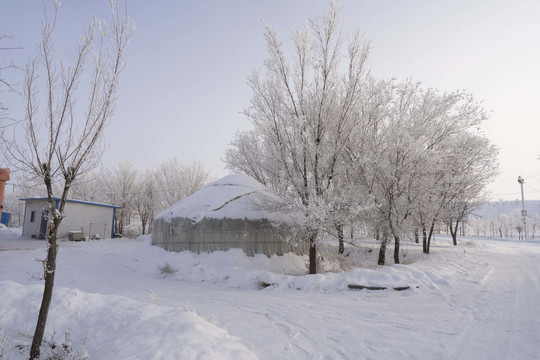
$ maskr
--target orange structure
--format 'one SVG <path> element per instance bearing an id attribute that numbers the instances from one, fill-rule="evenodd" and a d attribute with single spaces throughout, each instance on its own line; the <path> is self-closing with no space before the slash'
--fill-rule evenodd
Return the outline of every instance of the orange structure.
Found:
<path id="1" fill-rule="evenodd" d="M 10 170 L 7 168 L 0 168 L 0 213 L 3 208 L 4 191 L 6 182 L 10 180 Z"/>

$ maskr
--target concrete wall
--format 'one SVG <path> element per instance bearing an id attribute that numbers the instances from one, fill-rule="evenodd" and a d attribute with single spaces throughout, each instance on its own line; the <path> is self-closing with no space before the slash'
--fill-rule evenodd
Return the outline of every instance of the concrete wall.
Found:
<path id="1" fill-rule="evenodd" d="M 43 210 L 48 210 L 49 208 L 47 200 L 33 200 L 31 201 L 26 201 L 25 211 L 24 215 L 23 226 L 23 231 L 22 236 L 32 238 L 32 237 L 39 238 L 39 234 L 41 223 L 42 214 Z M 35 214 L 32 216 L 32 212 Z"/>
<path id="2" fill-rule="evenodd" d="M 97 234 L 101 238 L 110 238 L 113 224 L 113 209 L 114 208 L 83 203 L 66 202 L 64 212 L 65 216 L 62 221 L 58 234 L 59 238 L 64 237 L 68 237 L 69 231 L 81 231 L 84 233 L 84 237 L 90 238 Z"/>
<path id="3" fill-rule="evenodd" d="M 65 216 L 62 221 L 57 236 L 59 238 L 64 238 L 68 237 L 70 231 L 82 231 L 85 238 L 90 238 L 97 234 L 101 238 L 110 238 L 112 233 L 114 208 L 106 206 L 68 201 L 65 205 L 64 212 Z M 40 199 L 37 200 L 31 199 L 26 201 L 23 231 L 23 236 L 39 238 L 42 210 L 48 210 L 48 201 Z M 32 221 L 32 211 L 34 211 L 34 220 Z"/>
<path id="4" fill-rule="evenodd" d="M 290 234 L 284 226 L 276 227 L 266 220 L 226 219 L 210 219 L 206 218 L 196 223 L 184 218 L 174 218 L 169 223 L 159 218 L 153 222 L 152 239 L 152 244 L 159 246 L 171 251 L 182 251 L 187 250 L 199 253 L 240 248 L 249 256 L 256 254 L 263 254 L 270 256 L 274 254 L 279 255 L 290 252 L 298 254 L 308 254 L 309 244 L 304 242 L 296 243 L 290 238 Z"/>

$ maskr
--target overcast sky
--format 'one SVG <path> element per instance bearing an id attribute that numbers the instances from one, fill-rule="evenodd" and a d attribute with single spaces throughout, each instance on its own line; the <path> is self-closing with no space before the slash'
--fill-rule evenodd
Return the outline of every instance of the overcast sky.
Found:
<path id="1" fill-rule="evenodd" d="M 236 130 L 249 128 L 250 124 L 240 112 L 248 106 L 251 93 L 246 83 L 247 76 L 255 69 L 260 69 L 266 56 L 262 20 L 277 28 L 284 42 L 290 39 L 289 29 L 303 25 L 307 19 L 320 13 L 329 6 L 326 0 L 223 0 L 163 1 L 129 0 L 128 11 L 137 28 L 127 51 L 128 66 L 122 74 L 120 95 L 115 115 L 106 132 L 110 147 L 103 159 L 104 166 L 114 166 L 120 161 L 129 159 L 137 168 L 144 169 L 175 155 L 182 160 L 199 159 L 216 178 L 227 174 L 221 159 Z M 451 1 L 411 0 L 341 0 L 347 33 L 359 27 L 373 46 L 369 62 L 372 74 L 379 78 L 411 79 L 422 82 L 423 86 L 450 91 L 462 89 L 472 93 L 491 113 L 484 127 L 485 134 L 500 148 L 500 175 L 491 187 L 493 200 L 521 198 L 517 175 L 525 177 L 525 199 L 540 199 L 540 65 L 540 1 L 455 0 Z M 22 67 L 35 51 L 35 43 L 39 40 L 43 6 L 37 0 L 0 0 L 0 31 L 13 34 L 15 43 L 25 49 L 0 53 L 0 62 L 11 58 Z M 57 27 L 56 51 L 70 62 L 70 52 L 93 15 L 107 18 L 108 0 L 64 0 L 60 9 Z M 5 93 L 0 93 L 7 101 L 15 117 L 22 105 Z"/>

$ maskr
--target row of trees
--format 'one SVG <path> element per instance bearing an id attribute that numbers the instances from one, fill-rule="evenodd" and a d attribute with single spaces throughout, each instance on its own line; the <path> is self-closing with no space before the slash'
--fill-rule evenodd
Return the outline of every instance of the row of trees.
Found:
<path id="1" fill-rule="evenodd" d="M 473 216 L 468 218 L 467 225 L 467 230 L 469 235 L 480 237 L 503 238 L 508 238 L 517 237 L 523 240 L 524 236 L 523 219 L 520 208 L 519 206 L 509 213 L 494 213 L 483 216 Z M 527 217 L 527 231 L 529 239 L 533 239 L 537 236 L 538 230 L 540 227 L 540 214 L 535 214 Z"/>
<path id="2" fill-rule="evenodd" d="M 460 91 L 450 93 L 424 88 L 412 81 L 376 80 L 365 70 L 370 46 L 358 32 L 346 38 L 341 32 L 340 10 L 334 1 L 326 13 L 309 21 L 308 26 L 293 33 L 293 51 L 288 57 L 276 31 L 267 26 L 265 34 L 269 56 L 262 72 L 254 72 L 249 81 L 253 94 L 245 114 L 252 122 L 254 129 L 237 133 L 226 155 L 226 161 L 231 171 L 247 173 L 274 190 L 284 199 L 281 210 L 290 211 L 311 245 L 310 258 L 310 273 L 316 273 L 317 245 L 324 233 L 334 233 L 340 240 L 340 251 L 343 251 L 343 229 L 346 225 L 371 227 L 381 240 L 379 264 L 384 264 L 386 245 L 392 238 L 394 242 L 394 262 L 399 264 L 399 247 L 402 237 L 422 232 L 424 252 L 429 253 L 431 236 L 437 222 L 446 221 L 457 231 L 457 225 L 482 198 L 483 189 L 497 174 L 497 150 L 478 129 L 487 114 L 470 94 Z"/>
<path id="3" fill-rule="evenodd" d="M 151 232 L 151 226 L 154 215 L 192 194 L 209 181 L 209 171 L 198 161 L 182 162 L 176 157 L 171 157 L 152 168 L 140 170 L 135 168 L 129 160 L 121 162 L 114 166 L 88 172 L 79 177 L 72 183 L 69 194 L 70 198 L 85 201 L 107 203 L 122 206 L 117 212 L 114 227 L 114 233 L 125 236 L 134 230 L 132 224 L 136 223 L 136 232 L 144 234 Z M 19 182 L 16 193 L 10 194 L 8 189 L 8 199 L 12 198 L 13 212 L 22 211 L 18 199 L 23 197 L 42 196 L 44 192 L 43 185 L 28 179 Z M 61 190 L 58 185 L 53 184 L 53 192 L 57 193 Z"/>
<path id="4" fill-rule="evenodd" d="M 196 191 L 208 182 L 209 172 L 200 162 L 194 160 L 188 163 L 182 163 L 174 156 L 160 163 L 154 168 L 140 171 L 134 168 L 129 161 L 119 163 L 116 167 L 105 169 L 98 173 L 92 173 L 85 183 L 74 187 L 72 195 L 80 199 L 93 200 L 106 202 L 117 205 L 122 206 L 118 213 L 115 223 L 115 233 L 124 234 L 126 225 L 130 224 L 133 217 L 140 220 L 142 234 L 150 232 L 154 215 L 178 202 Z M 92 187 L 96 190 L 88 192 L 88 187 Z"/>

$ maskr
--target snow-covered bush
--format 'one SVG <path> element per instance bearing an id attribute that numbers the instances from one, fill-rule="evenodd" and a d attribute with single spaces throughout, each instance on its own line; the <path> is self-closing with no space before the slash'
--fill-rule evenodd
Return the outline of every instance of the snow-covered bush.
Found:
<path id="1" fill-rule="evenodd" d="M 71 328 L 65 332 L 63 341 L 59 343 L 54 339 L 55 335 L 54 331 L 49 341 L 44 341 L 41 348 L 42 353 L 40 358 L 47 360 L 86 360 L 90 359 L 89 355 L 83 343 L 74 348 L 70 338 L 71 336 Z"/>
<path id="2" fill-rule="evenodd" d="M 168 262 L 164 262 L 163 264 L 158 266 L 158 270 L 160 274 L 165 275 L 171 275 L 177 273 L 179 269 L 173 266 Z"/>

